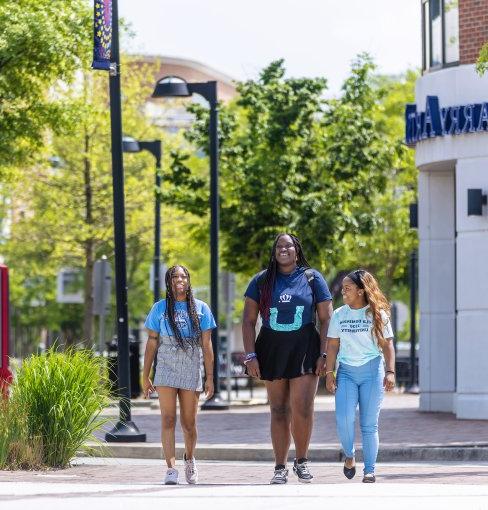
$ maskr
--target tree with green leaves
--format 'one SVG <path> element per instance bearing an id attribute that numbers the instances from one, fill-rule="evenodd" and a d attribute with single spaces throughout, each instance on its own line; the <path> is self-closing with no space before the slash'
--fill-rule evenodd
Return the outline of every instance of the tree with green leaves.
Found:
<path id="1" fill-rule="evenodd" d="M 110 124 L 107 73 L 87 71 L 80 73 L 75 87 L 66 88 L 61 84 L 52 90 L 63 104 L 65 122 L 62 128 L 52 134 L 45 150 L 38 154 L 38 165 L 22 169 L 15 181 L 4 185 L 4 192 L 11 197 L 11 224 L 3 236 L 3 255 L 11 270 L 11 291 L 14 326 L 36 326 L 59 332 L 60 341 L 69 343 L 84 341 L 90 346 L 94 338 L 93 298 L 92 277 L 95 260 L 106 254 L 110 263 L 114 261 L 112 182 L 110 147 Z M 126 154 L 124 158 L 125 187 L 127 274 L 129 311 L 133 327 L 148 311 L 152 303 L 152 294 L 149 289 L 149 274 L 154 248 L 154 204 L 156 193 L 154 186 L 155 160 L 150 153 Z M 123 116 L 125 132 L 141 140 L 162 139 L 168 151 L 182 140 L 180 136 L 170 140 L 146 116 L 145 106 L 157 65 L 142 65 L 124 57 L 122 80 L 123 92 Z M 193 236 L 193 232 L 205 219 L 196 219 L 163 203 L 162 214 L 163 236 L 162 251 L 166 264 L 184 263 L 197 270 L 193 272 L 195 285 L 205 285 L 209 279 L 206 273 L 208 256 L 200 247 L 200 238 Z M 56 275 L 63 266 L 79 270 L 83 281 L 84 303 L 80 305 L 56 303 Z M 169 164 L 167 155 L 163 162 L 163 173 Z"/>
<path id="2" fill-rule="evenodd" d="M 43 146 L 48 129 L 56 131 L 65 123 L 64 107 L 57 97 L 51 94 L 51 87 L 60 80 L 71 83 L 77 70 L 86 65 L 91 42 L 87 34 L 91 33 L 92 9 L 86 0 L 3 0 L 0 4 L 0 133 L 0 179 L 5 180 L 7 169 L 26 162 L 35 160 L 36 152 Z"/>
<path id="3" fill-rule="evenodd" d="M 110 144 L 110 121 L 108 105 L 107 73 L 80 72 L 75 88 L 66 89 L 62 86 L 53 90 L 63 102 L 66 122 L 62 129 L 51 135 L 51 141 L 40 159 L 43 163 L 23 170 L 20 178 L 9 186 L 12 197 L 14 211 L 22 209 L 26 212 L 15 217 L 5 242 L 5 258 L 12 270 L 12 293 L 14 308 L 21 313 L 18 320 L 28 322 L 37 316 L 38 323 L 53 329 L 62 326 L 64 339 L 70 341 L 86 340 L 90 345 L 94 335 L 92 276 L 95 260 L 105 254 L 113 262 L 113 207 Z M 148 288 L 148 271 L 152 256 L 153 237 L 154 179 L 155 166 L 154 159 L 149 153 L 126 157 L 125 168 L 127 252 L 127 270 L 131 301 L 131 312 L 139 316 L 150 307 L 151 302 Z M 159 130 L 153 126 L 145 116 L 144 105 L 149 94 L 154 70 L 146 66 L 132 66 L 123 76 L 124 96 L 123 105 L 125 126 L 134 137 L 154 139 L 161 135 Z M 69 306 L 56 303 L 56 274 L 62 267 L 77 268 L 83 275 L 84 304 Z M 49 162 L 48 154 L 55 154 L 58 164 L 53 168 Z M 140 274 L 142 265 L 145 269 L 143 278 Z M 125 60 L 125 69 L 131 65 Z M 65 314 L 72 309 L 73 314 Z"/>
<path id="4" fill-rule="evenodd" d="M 394 149 L 377 125 L 378 93 L 372 82 L 373 64 L 367 56 L 361 56 L 353 63 L 350 76 L 345 82 L 339 99 L 324 100 L 325 79 L 286 79 L 283 61 L 276 61 L 263 70 L 257 82 L 252 80 L 238 84 L 239 97 L 235 103 L 220 108 L 221 227 L 223 242 L 222 254 L 226 265 L 232 271 L 249 274 L 263 267 L 269 255 L 269 241 L 279 231 L 295 231 L 301 237 L 314 264 L 327 272 L 340 262 L 348 248 L 343 245 L 345 237 L 372 232 L 375 215 L 375 199 L 384 188 L 394 160 Z M 208 174 L 194 168 L 186 155 L 179 153 L 174 154 L 172 172 L 167 178 L 169 189 L 165 196 L 183 210 L 198 214 L 205 212 L 208 202 Z M 208 110 L 193 104 L 190 108 L 198 120 L 186 136 L 189 141 L 207 151 L 208 145 Z"/>
<path id="5" fill-rule="evenodd" d="M 410 253 L 417 247 L 417 233 L 409 227 L 409 205 L 416 201 L 417 179 L 418 173 L 414 159 L 414 152 L 404 144 L 404 113 L 405 103 L 414 102 L 415 82 L 418 76 L 417 72 L 409 71 L 404 76 L 398 77 L 381 76 L 376 78 L 376 87 L 380 99 L 375 118 L 377 127 L 382 136 L 393 150 L 393 158 L 385 190 L 376 196 L 374 218 L 372 229 L 366 234 L 346 235 L 346 243 L 353 248 L 348 250 L 343 262 L 345 268 L 364 266 L 374 272 L 379 278 L 386 293 L 390 295 L 395 285 L 406 281 Z"/>

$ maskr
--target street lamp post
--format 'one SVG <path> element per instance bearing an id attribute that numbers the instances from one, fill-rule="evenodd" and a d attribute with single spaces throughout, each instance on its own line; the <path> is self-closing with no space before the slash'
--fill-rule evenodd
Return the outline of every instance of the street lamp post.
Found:
<path id="1" fill-rule="evenodd" d="M 419 393 L 419 389 L 416 374 L 417 369 L 416 342 L 417 338 L 416 325 L 417 284 L 417 263 L 418 259 L 417 250 L 413 249 L 410 255 L 409 280 L 410 290 L 410 376 L 409 387 L 406 392 L 417 394 Z M 418 228 L 418 204 L 413 202 L 410 206 L 410 227 L 416 229 Z"/>
<path id="2" fill-rule="evenodd" d="M 154 239 L 154 254 L 153 263 L 154 279 L 153 300 L 155 304 L 160 299 L 160 295 L 162 275 L 160 274 L 161 246 L 161 219 L 160 208 L 161 208 L 158 190 L 160 189 L 161 183 L 161 168 L 162 144 L 160 140 L 146 141 L 139 141 L 129 137 L 123 137 L 123 151 L 129 153 L 137 153 L 146 150 L 152 154 L 156 160 L 155 185 L 156 189 L 155 208 Z"/>
<path id="3" fill-rule="evenodd" d="M 112 165 L 113 187 L 115 272 L 117 330 L 118 348 L 118 375 L 120 400 L 119 407 L 119 420 L 115 425 L 105 436 L 107 442 L 145 442 L 146 434 L 140 432 L 131 419 L 128 320 L 126 268 L 125 218 L 124 195 L 124 182 L 122 140 L 122 123 L 119 44 L 118 21 L 118 2 L 114 0 L 112 4 L 112 63 L 109 81 L 111 128 Z"/>
<path id="4" fill-rule="evenodd" d="M 212 330 L 212 343 L 214 354 L 214 371 L 213 375 L 215 392 L 213 397 L 202 404 L 202 409 L 223 410 L 229 407 L 227 402 L 222 399 L 220 392 L 219 367 L 219 331 L 218 327 L 219 317 L 218 289 L 219 281 L 218 273 L 219 235 L 219 207 L 218 128 L 217 82 L 213 81 L 194 83 L 188 83 L 181 78 L 173 77 L 165 77 L 157 82 L 152 98 L 167 97 L 189 97 L 194 94 L 198 94 L 208 101 L 210 108 L 209 139 L 210 173 L 210 208 L 211 212 L 210 229 L 210 237 L 211 309 L 218 326 Z"/>

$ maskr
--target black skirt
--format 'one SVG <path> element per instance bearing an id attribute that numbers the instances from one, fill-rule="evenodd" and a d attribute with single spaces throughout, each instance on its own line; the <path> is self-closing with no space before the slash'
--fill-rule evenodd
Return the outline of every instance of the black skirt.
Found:
<path id="1" fill-rule="evenodd" d="M 316 363 L 320 353 L 320 337 L 314 325 L 310 323 L 295 331 L 286 332 L 273 330 L 262 326 L 257 338 L 255 347 L 262 380 L 290 379 L 315 373 Z"/>

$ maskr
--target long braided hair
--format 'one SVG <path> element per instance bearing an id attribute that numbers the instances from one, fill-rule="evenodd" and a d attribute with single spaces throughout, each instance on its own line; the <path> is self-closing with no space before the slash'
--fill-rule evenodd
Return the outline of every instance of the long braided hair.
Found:
<path id="1" fill-rule="evenodd" d="M 276 249 L 279 239 L 284 236 L 289 236 L 294 244 L 297 258 L 297 267 L 311 268 L 304 254 L 300 240 L 295 235 L 288 233 L 279 233 L 275 238 L 271 252 L 270 260 L 266 269 L 265 277 L 260 296 L 259 307 L 262 318 L 269 319 L 269 311 L 271 304 L 273 288 L 275 283 L 278 264 L 276 258 Z"/>
<path id="2" fill-rule="evenodd" d="M 196 305 L 191 286 L 189 270 L 184 266 L 180 265 L 174 265 L 167 270 L 165 275 L 166 293 L 166 312 L 169 324 L 176 340 L 178 347 L 184 350 L 195 347 L 200 344 L 201 338 L 201 331 L 199 318 L 197 312 Z M 188 313 L 190 321 L 189 328 L 192 333 L 191 337 L 187 338 L 183 336 L 175 318 L 175 308 L 177 300 L 176 296 L 173 290 L 172 281 L 175 274 L 178 268 L 182 269 L 187 277 L 188 287 L 186 291 L 186 300 Z"/>
<path id="3" fill-rule="evenodd" d="M 386 320 L 385 316 L 390 319 L 391 313 L 391 306 L 381 290 L 377 281 L 373 275 L 364 269 L 359 269 L 346 275 L 360 288 L 364 290 L 365 299 L 369 306 L 368 314 L 372 315 L 373 323 L 372 331 L 374 342 L 383 349 L 387 343 L 384 336 L 384 328 Z"/>

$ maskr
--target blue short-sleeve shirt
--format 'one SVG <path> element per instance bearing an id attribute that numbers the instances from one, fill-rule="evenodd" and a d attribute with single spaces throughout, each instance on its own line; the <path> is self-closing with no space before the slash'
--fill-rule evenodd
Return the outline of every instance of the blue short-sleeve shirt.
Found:
<path id="1" fill-rule="evenodd" d="M 297 267 L 292 273 L 288 274 L 277 273 L 269 311 L 269 318 L 262 317 L 263 326 L 279 331 L 295 331 L 306 325 L 314 322 L 314 312 L 312 286 L 315 299 L 315 304 L 332 299 L 327 283 L 321 273 L 315 269 L 311 269 L 314 276 L 313 280 L 309 283 L 305 274 L 307 268 Z M 258 280 L 261 273 L 257 273 L 250 282 L 244 295 L 259 303 L 260 295 Z"/>
<path id="2" fill-rule="evenodd" d="M 156 332 L 160 335 L 165 336 L 174 336 L 173 332 L 170 326 L 167 311 L 167 302 L 165 298 L 154 304 L 145 321 L 145 327 Z M 193 331 L 186 301 L 175 301 L 175 320 L 183 337 L 191 338 L 193 335 Z M 202 332 L 216 327 L 215 320 L 209 307 L 205 302 L 195 299 L 196 310 L 199 318 L 200 327 Z"/>

